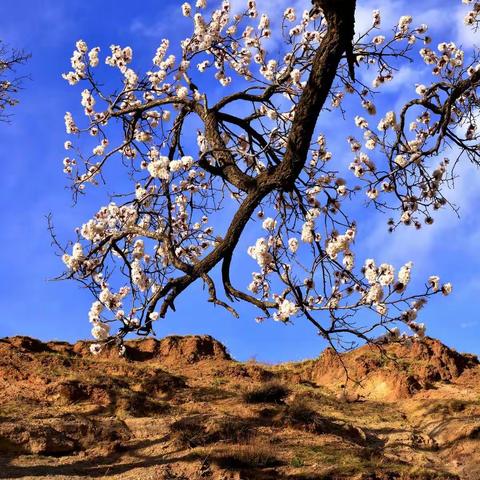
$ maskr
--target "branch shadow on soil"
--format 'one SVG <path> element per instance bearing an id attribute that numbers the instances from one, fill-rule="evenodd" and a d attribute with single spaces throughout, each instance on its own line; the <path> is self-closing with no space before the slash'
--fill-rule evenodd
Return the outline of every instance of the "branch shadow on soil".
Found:
<path id="1" fill-rule="evenodd" d="M 59 476 L 73 476 L 89 478 L 99 478 L 108 475 L 119 475 L 136 468 L 141 468 L 166 465 L 175 462 L 186 462 L 198 460 L 198 456 L 192 453 L 188 453 L 182 456 L 172 458 L 172 454 L 177 452 L 170 452 L 164 455 L 158 456 L 153 456 L 140 454 L 137 450 L 152 447 L 165 441 L 165 438 L 151 440 L 146 440 L 138 442 L 112 454 L 82 457 L 82 459 L 69 464 L 53 465 L 49 464 L 43 465 L 21 466 L 9 465 L 16 456 L 4 456 L 0 458 L 1 478 L 6 480 L 26 477 Z M 122 458 L 127 455 L 132 458 L 132 461 L 125 463 L 120 463 Z"/>

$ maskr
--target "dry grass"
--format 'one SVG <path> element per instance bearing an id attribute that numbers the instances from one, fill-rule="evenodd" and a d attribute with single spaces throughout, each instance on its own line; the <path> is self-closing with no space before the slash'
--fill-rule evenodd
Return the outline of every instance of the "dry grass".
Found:
<path id="1" fill-rule="evenodd" d="M 280 383 L 276 382 L 269 382 L 251 388 L 245 392 L 244 391 L 243 398 L 244 402 L 252 404 L 265 403 L 282 404 L 290 391 L 287 387 Z"/>
<path id="2" fill-rule="evenodd" d="M 263 468 L 276 466 L 280 463 L 278 457 L 278 447 L 259 437 L 256 437 L 245 443 L 242 443 L 229 445 L 215 452 L 215 460 L 218 465 L 224 468 Z"/>
<path id="3" fill-rule="evenodd" d="M 173 395 L 180 389 L 186 388 L 186 383 L 184 379 L 178 376 L 170 374 L 161 369 L 155 369 L 154 371 L 146 375 L 145 376 L 138 387 L 140 391 L 144 392 L 150 396 L 157 396 L 169 398 Z"/>
<path id="4" fill-rule="evenodd" d="M 209 434 L 207 432 L 205 424 L 206 422 L 206 415 L 194 415 L 192 416 L 184 417 L 174 422 L 170 425 L 170 429 L 173 439 L 178 446 L 186 448 L 194 448 L 208 443 Z"/>
<path id="5" fill-rule="evenodd" d="M 170 426 L 170 430 L 175 443 L 181 447 L 192 448 L 214 443 L 238 443 L 246 441 L 253 437 L 255 431 L 249 422 L 243 419 L 229 415 L 215 418 L 210 418 L 206 415 L 198 414 L 185 417 L 173 422 Z"/>
<path id="6" fill-rule="evenodd" d="M 296 428 L 301 428 L 309 432 L 322 433 L 325 429 L 325 422 L 322 416 L 314 409 L 310 405 L 305 399 L 296 397 L 288 406 L 285 411 L 282 419 L 282 423 Z"/>
<path id="7" fill-rule="evenodd" d="M 250 422 L 244 419 L 228 415 L 222 417 L 216 418 L 209 422 L 207 429 L 210 437 L 210 441 L 215 442 L 226 442 L 239 443 L 247 441 L 253 437 L 255 433 L 255 429 Z"/>
<path id="8" fill-rule="evenodd" d="M 470 402 L 458 399 L 449 399 L 441 401 L 437 401 L 432 404 L 428 410 L 427 414 L 438 414 L 451 416 L 465 411 L 471 404 L 473 402 Z"/>

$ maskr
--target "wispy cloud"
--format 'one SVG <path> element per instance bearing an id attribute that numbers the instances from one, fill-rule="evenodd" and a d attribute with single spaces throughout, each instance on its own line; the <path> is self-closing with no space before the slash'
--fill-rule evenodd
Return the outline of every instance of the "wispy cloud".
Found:
<path id="1" fill-rule="evenodd" d="M 460 323 L 460 327 L 463 329 L 465 329 L 472 328 L 477 326 L 479 322 L 477 321 L 466 321 L 468 322 L 464 322 Z"/>

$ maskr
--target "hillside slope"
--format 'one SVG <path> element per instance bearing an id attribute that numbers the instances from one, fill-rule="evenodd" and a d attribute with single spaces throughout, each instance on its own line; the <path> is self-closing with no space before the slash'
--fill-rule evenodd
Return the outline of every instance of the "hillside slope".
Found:
<path id="1" fill-rule="evenodd" d="M 475 356 L 460 354 L 434 340 L 415 341 L 409 346 L 393 345 L 381 352 L 377 347 L 364 347 L 339 357 L 328 349 L 316 360 L 272 366 L 234 361 L 221 343 L 206 335 L 128 341 L 126 358 L 120 358 L 114 349 L 94 358 L 88 351 L 88 343 L 41 342 L 24 336 L 0 339 L 0 479 L 46 479 L 235 480 L 291 480 L 336 479 L 377 480 L 480 479 L 480 367 Z"/>

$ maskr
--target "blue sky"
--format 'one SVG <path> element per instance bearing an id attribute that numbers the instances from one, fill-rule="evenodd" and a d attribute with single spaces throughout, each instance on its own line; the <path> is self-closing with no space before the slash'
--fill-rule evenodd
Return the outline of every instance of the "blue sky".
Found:
<path id="1" fill-rule="evenodd" d="M 75 41 L 82 37 L 91 46 L 99 45 L 105 53 L 111 43 L 132 46 L 136 60 L 147 65 L 163 37 L 181 38 L 189 33 L 190 25 L 177 14 L 181 1 L 165 0 L 143 0 L 141 8 L 131 9 L 131 3 L 123 0 L 3 0 L 0 24 L 0 38 L 13 46 L 24 49 L 33 55 L 23 72 L 31 75 L 20 95 L 21 102 L 10 125 L 0 124 L 0 157 L 2 161 L 0 252 L 0 336 L 23 334 L 46 339 L 74 340 L 91 337 L 87 314 L 92 297 L 74 283 L 49 281 L 62 271 L 62 265 L 51 247 L 45 216 L 51 212 L 60 238 L 66 240 L 72 238 L 73 229 L 89 218 L 105 201 L 100 192 L 92 191 L 73 208 L 67 180 L 62 171 L 65 135 L 63 117 L 65 111 L 80 111 L 79 90 L 70 88 L 60 75 L 69 69 L 69 60 Z M 477 252 L 480 240 L 480 172 L 471 165 L 459 165 L 460 180 L 449 196 L 460 208 L 460 220 L 450 211 L 441 212 L 433 227 L 420 231 L 400 230 L 392 236 L 386 232 L 386 218 L 367 208 L 360 215 L 359 257 L 372 257 L 401 264 L 410 259 L 415 263 L 414 280 L 420 283 L 433 272 L 454 284 L 454 294 L 447 298 L 436 298 L 424 309 L 421 321 L 427 323 L 429 333 L 461 351 L 480 353 L 478 312 L 480 308 L 480 257 Z M 178 304 L 176 313 L 156 324 L 157 335 L 178 334 L 211 334 L 224 342 L 237 359 L 255 358 L 266 361 L 294 360 L 316 356 L 324 346 L 311 326 L 300 319 L 287 326 L 270 321 L 260 325 L 255 322 L 256 311 L 247 306 L 238 307 L 242 317 L 238 320 L 205 302 L 205 294 L 196 286 Z M 444 0 L 439 8 L 436 0 L 425 1 L 418 12 L 405 1 L 390 1 L 385 9 L 380 6 L 386 2 L 366 0 L 360 3 L 358 22 L 360 26 L 368 23 L 372 8 L 381 8 L 384 13 L 384 23 L 394 25 L 401 14 L 414 14 L 416 23 L 429 23 L 435 44 L 442 40 L 455 41 L 470 47 L 474 40 L 462 26 L 462 6 L 460 0 Z M 415 76 L 421 64 L 405 65 L 384 96 L 387 102 L 399 105 L 406 90 L 415 83 Z M 257 1 L 283 10 L 288 2 Z M 352 121 L 346 121 L 342 142 L 352 128 Z M 336 146 L 337 125 L 327 140 Z M 309 3 L 296 0 L 295 4 L 307 9 Z M 448 7 L 450 21 L 442 20 Z"/>

